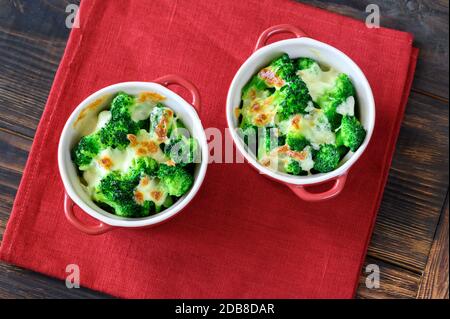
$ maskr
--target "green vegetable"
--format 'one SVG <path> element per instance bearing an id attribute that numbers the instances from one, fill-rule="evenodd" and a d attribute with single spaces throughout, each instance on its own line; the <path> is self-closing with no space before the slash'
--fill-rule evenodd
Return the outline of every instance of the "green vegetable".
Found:
<path id="1" fill-rule="evenodd" d="M 308 89 L 306 85 L 300 78 L 296 77 L 297 78 L 292 78 L 292 81 L 288 83 L 275 93 L 276 97 L 274 103 L 279 105 L 278 113 L 279 120 L 283 121 L 287 119 L 292 115 L 300 113 L 306 113 L 305 109 L 308 106 L 309 102 L 312 102 Z"/>
<path id="2" fill-rule="evenodd" d="M 291 80 L 295 75 L 295 69 L 294 65 L 292 61 L 287 54 L 284 54 L 278 58 L 274 59 L 267 67 L 263 69 L 258 73 L 258 77 L 269 87 L 281 87 L 287 82 Z"/>
<path id="3" fill-rule="evenodd" d="M 155 211 L 155 204 L 151 201 L 145 201 L 142 206 L 136 202 L 134 198 L 134 189 L 139 185 L 140 176 L 135 176 L 132 174 L 121 174 L 118 172 L 112 172 L 102 179 L 95 192 L 93 197 L 94 201 L 105 204 L 114 209 L 116 215 L 124 217 L 144 217 L 150 215 L 150 213 Z"/>
<path id="4" fill-rule="evenodd" d="M 342 115 L 337 112 L 337 107 L 341 104 L 345 102 L 349 97 L 355 95 L 355 91 L 350 79 L 346 74 L 341 73 L 337 77 L 333 88 L 325 92 L 322 96 L 318 98 L 316 102 L 321 108 L 324 112 L 328 119 L 333 129 L 337 129 L 340 125 L 342 119 Z"/>
<path id="5" fill-rule="evenodd" d="M 75 163 L 79 168 L 80 170 L 84 170 L 90 164 L 92 160 L 99 152 L 103 148 L 99 137 L 96 133 L 83 137 L 73 150 L 72 154 L 72 158 Z"/>
<path id="6" fill-rule="evenodd" d="M 111 107 L 111 119 L 98 133 L 102 144 L 106 147 L 124 149 L 129 145 L 129 141 L 127 137 L 128 134 L 137 134 L 140 128 L 139 123 L 132 120 L 131 115 L 131 110 L 134 104 L 134 98 L 126 93 L 119 93 L 112 102 Z"/>
<path id="7" fill-rule="evenodd" d="M 298 70 L 302 70 L 311 68 L 314 65 L 318 63 L 314 60 L 310 58 L 300 58 L 295 61 L 295 64 Z"/>
<path id="8" fill-rule="evenodd" d="M 336 143 L 338 146 L 343 145 L 349 148 L 354 152 L 357 150 L 364 140 L 366 135 L 366 132 L 364 128 L 355 116 L 347 116 L 347 115 L 343 117 L 341 125 L 339 131 L 337 132 Z"/>
<path id="9" fill-rule="evenodd" d="M 287 162 L 287 163 L 284 168 L 286 172 L 287 173 L 293 175 L 300 175 L 300 174 L 302 171 L 300 164 L 298 161 L 291 159 Z"/>
<path id="10" fill-rule="evenodd" d="M 309 141 L 299 132 L 294 130 L 290 130 L 292 131 L 289 131 L 286 138 L 286 142 L 290 149 L 296 151 L 302 151 L 306 146 L 310 145 Z"/>
<path id="11" fill-rule="evenodd" d="M 175 163 L 183 166 L 194 162 L 198 151 L 198 146 L 197 141 L 193 138 L 187 138 L 183 135 L 179 135 L 172 138 L 166 146 L 164 151 L 167 156 L 172 159 Z"/>
<path id="12" fill-rule="evenodd" d="M 314 169 L 320 172 L 324 173 L 329 172 L 333 170 L 338 166 L 340 159 L 340 155 L 338 150 L 335 145 L 329 144 L 325 144 L 320 147 L 319 151 L 315 154 L 314 163 Z"/>
<path id="13" fill-rule="evenodd" d="M 252 77 L 252 79 L 243 87 L 242 92 L 242 99 L 246 99 L 250 98 L 250 94 L 255 94 L 255 96 L 257 92 L 261 92 L 269 88 L 266 84 L 261 78 L 256 75 Z"/>
<path id="14" fill-rule="evenodd" d="M 129 172 L 129 176 L 133 178 L 134 177 L 140 177 L 145 174 L 149 176 L 154 177 L 158 174 L 157 173 L 159 166 L 158 162 L 152 158 L 147 156 L 142 157 L 134 158 L 131 166 Z"/>
<path id="15" fill-rule="evenodd" d="M 193 183 L 193 176 L 186 171 L 183 167 L 179 166 L 170 166 L 162 164 L 159 168 L 157 175 L 159 179 L 160 179 L 169 195 L 176 196 L 178 197 L 183 195 L 189 190 Z"/>

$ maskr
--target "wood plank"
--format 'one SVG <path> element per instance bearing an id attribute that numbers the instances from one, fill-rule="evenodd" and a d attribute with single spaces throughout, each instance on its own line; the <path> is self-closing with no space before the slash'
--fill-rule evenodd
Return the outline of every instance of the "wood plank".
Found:
<path id="1" fill-rule="evenodd" d="M 108 296 L 85 288 L 78 288 L 68 289 L 63 281 L 48 277 L 26 270 L 16 267 L 0 263 L 0 299 L 25 298 L 29 299 L 34 298 L 43 299 L 41 298 L 61 299 L 72 298 L 70 299 L 87 298 L 112 298 Z"/>
<path id="2" fill-rule="evenodd" d="M 373 0 L 296 0 L 303 3 L 312 5 L 364 21 L 367 17 L 366 8 L 368 4 L 377 4 L 380 8 L 380 23 L 382 27 L 387 27 L 409 32 L 413 34 L 415 38 L 414 45 L 420 49 L 420 53 L 413 87 L 419 91 L 431 93 L 431 95 L 438 96 L 448 100 L 449 94 L 449 31 L 448 24 L 449 2 L 444 0 L 431 1 L 427 0 L 403 1 Z"/>
<path id="3" fill-rule="evenodd" d="M 359 281 L 359 285 L 356 296 L 357 299 L 390 299 L 394 298 L 399 299 L 411 299 L 416 297 L 417 292 L 420 281 L 420 275 L 398 267 L 374 258 L 367 258 L 363 267 Z M 369 289 L 366 285 L 366 280 L 368 273 L 365 271 L 367 264 L 378 265 L 380 273 L 380 283 L 379 288 L 375 288 Z"/>
<path id="4" fill-rule="evenodd" d="M 447 200 L 443 210 L 436 234 L 423 276 L 418 293 L 418 298 L 425 299 L 449 299 L 449 206 L 448 193 L 447 196 Z"/>
<path id="5" fill-rule="evenodd" d="M 414 271 L 421 273 L 425 267 L 444 200 L 447 192 L 449 176 L 448 171 L 448 118 L 449 114 L 448 105 L 437 100 L 416 93 L 412 93 L 405 115 L 392 165 L 368 254 L 373 257 L 387 261 Z"/>
<path id="6" fill-rule="evenodd" d="M 0 128 L 5 128 L 32 137 L 35 131 L 47 99 L 54 76 L 65 48 L 67 38 L 70 30 L 66 28 L 65 23 L 66 14 L 65 8 L 69 1 L 3 1 L 0 15 L 7 18 L 1 19 L 0 30 L 0 105 L 4 105 L 0 111 Z"/>

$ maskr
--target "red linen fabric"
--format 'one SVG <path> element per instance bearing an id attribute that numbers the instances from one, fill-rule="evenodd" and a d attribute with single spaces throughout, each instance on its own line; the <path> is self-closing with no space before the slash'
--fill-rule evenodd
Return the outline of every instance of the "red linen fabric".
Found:
<path id="1" fill-rule="evenodd" d="M 81 272 L 81 285 L 117 296 L 131 298 L 353 298 L 385 184 L 414 72 L 418 51 L 412 47 L 412 35 L 389 29 L 368 29 L 362 22 L 290 1 L 207 1 L 165 1 L 161 0 L 99 1 L 83 0 L 80 12 L 80 28 L 72 31 L 39 126 L 1 247 L 0 258 L 7 262 L 64 280 L 66 264 L 78 264 Z M 70 113 L 88 95 L 105 86 L 124 81 L 149 81 L 169 73 L 179 74 L 195 83 L 202 95 L 201 117 L 205 127 L 226 128 L 225 103 L 228 86 L 239 67 L 251 53 L 260 33 L 268 27 L 286 23 L 296 25 L 313 38 L 331 44 L 349 55 L 365 72 L 375 95 L 377 121 L 372 141 L 365 153 L 351 170 L 343 193 L 335 199 L 320 203 L 310 203 L 299 200 L 287 187 L 263 177 L 246 164 L 211 164 L 200 192 L 183 213 L 164 225 L 146 230 L 118 230 L 96 237 L 82 234 L 66 221 L 63 211 L 64 190 L 57 169 L 57 147 L 60 133 Z"/>

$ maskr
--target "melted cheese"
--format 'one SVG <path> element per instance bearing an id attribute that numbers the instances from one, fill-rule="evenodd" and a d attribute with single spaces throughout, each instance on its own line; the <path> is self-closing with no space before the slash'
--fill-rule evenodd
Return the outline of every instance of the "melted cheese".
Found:
<path id="1" fill-rule="evenodd" d="M 264 91 L 260 91 L 256 96 L 256 92 L 253 99 L 245 99 L 242 111 L 243 116 L 250 119 L 253 125 L 260 127 L 262 127 L 274 124 L 277 107 L 273 102 L 274 98 L 274 95 L 270 96 L 268 92 Z M 251 94 L 248 95 L 251 96 Z"/>
<path id="2" fill-rule="evenodd" d="M 318 98 L 324 94 L 328 90 L 333 88 L 335 84 L 336 79 L 339 74 L 337 70 L 333 68 L 329 68 L 327 71 L 323 71 L 318 64 L 314 64 L 311 68 L 297 71 L 297 74 L 305 83 L 314 102 L 316 102 Z"/>
<path id="3" fill-rule="evenodd" d="M 106 111 L 103 111 L 98 114 L 98 118 L 96 126 L 94 130 L 94 132 L 96 132 L 100 130 L 102 128 L 110 121 L 111 117 L 111 112 L 108 110 L 104 110 Z"/>
<path id="4" fill-rule="evenodd" d="M 353 96 L 350 96 L 341 104 L 337 107 L 336 112 L 342 115 L 354 116 L 354 114 L 355 100 Z"/>
<path id="5" fill-rule="evenodd" d="M 150 100 L 150 101 L 141 102 L 136 104 L 133 108 L 131 112 L 131 116 L 132 120 L 137 122 L 149 118 L 149 116 L 154 107 L 155 107 L 156 103 Z"/>
<path id="6" fill-rule="evenodd" d="M 160 206 L 164 203 L 167 198 L 168 194 L 165 190 L 163 186 L 158 179 L 145 175 L 141 179 L 139 184 L 135 190 L 135 199 L 138 203 L 145 201 L 154 201 L 155 205 Z"/>
<path id="7" fill-rule="evenodd" d="M 314 162 L 312 156 L 312 148 L 309 146 L 307 146 L 300 152 L 290 150 L 288 146 L 286 145 L 274 149 L 268 154 L 264 154 L 259 160 L 261 164 L 270 169 L 276 171 L 285 171 L 285 165 L 292 159 L 298 161 L 302 170 L 309 173 L 314 166 Z"/>
<path id="8" fill-rule="evenodd" d="M 144 156 L 148 156 L 154 159 L 160 163 L 166 163 L 169 159 L 164 153 L 159 146 L 161 141 L 153 136 L 145 130 L 141 129 L 135 137 L 137 139 L 133 139 L 130 135 L 127 137 L 132 139 L 128 148 L 131 148 L 135 157 Z"/>
<path id="9" fill-rule="evenodd" d="M 335 144 L 335 135 L 332 130 L 327 118 L 324 114 L 322 110 L 313 108 L 309 114 L 304 115 L 298 114 L 293 116 L 289 119 L 280 123 L 279 126 L 280 130 L 283 134 L 287 134 L 289 130 L 295 130 L 301 133 L 305 138 L 309 140 L 312 145 L 329 144 Z"/>
<path id="10" fill-rule="evenodd" d="M 132 163 L 135 153 L 132 148 L 127 148 L 124 150 L 115 149 L 111 148 L 108 148 L 101 151 L 94 159 L 89 166 L 83 173 L 83 177 L 87 184 L 88 193 L 92 194 L 96 186 L 100 183 L 101 179 L 113 171 L 119 171 L 123 173 L 127 172 Z"/>

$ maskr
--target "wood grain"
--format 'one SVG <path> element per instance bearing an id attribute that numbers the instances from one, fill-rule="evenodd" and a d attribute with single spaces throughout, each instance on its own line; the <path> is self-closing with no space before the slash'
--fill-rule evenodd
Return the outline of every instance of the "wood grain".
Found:
<path id="1" fill-rule="evenodd" d="M 432 243 L 434 234 L 447 192 L 449 176 L 448 171 L 448 118 L 449 114 L 448 105 L 442 102 L 420 94 L 412 92 L 406 111 L 388 180 L 371 243 L 369 249 L 369 255 L 395 264 L 419 273 L 424 269 Z"/>
<path id="2" fill-rule="evenodd" d="M 441 253 L 449 248 L 441 238 L 444 231 L 435 229 L 446 220 L 440 217 L 448 187 L 448 1 L 400 1 L 375 0 L 324 1 L 301 1 L 364 20 L 366 15 L 365 8 L 368 3 L 379 3 L 382 13 L 382 25 L 405 30 L 414 33 L 421 51 L 414 87 L 404 119 L 387 185 L 369 250 L 369 256 L 365 264 L 374 263 L 381 267 L 381 289 L 367 289 L 364 284 L 366 275 L 362 272 L 358 298 L 415 298 L 419 290 L 419 297 L 442 297 L 446 285 L 448 292 L 448 255 Z M 55 73 L 64 50 L 69 30 L 64 26 L 66 5 L 77 1 L 49 0 L 32 1 L 10 0 L 0 0 L 0 240 L 3 234 L 37 126 L 45 104 Z M 0 298 L 84 298 L 101 297 L 105 295 L 85 289 L 67 289 L 63 282 L 12 266 L 0 263 Z M 447 258 L 447 276 L 445 279 L 445 258 Z"/>
<path id="3" fill-rule="evenodd" d="M 421 275 L 384 262 L 380 260 L 368 257 L 362 270 L 357 293 L 356 298 L 361 299 L 412 299 L 416 297 L 417 292 L 420 282 Z M 368 264 L 377 265 L 379 268 L 380 279 L 379 288 L 367 288 L 366 281 L 367 276 L 370 272 L 366 273 L 365 269 Z"/>
<path id="4" fill-rule="evenodd" d="M 377 4 L 380 9 L 380 21 L 381 27 L 393 28 L 412 33 L 415 38 L 414 45 L 420 49 L 420 53 L 413 88 L 417 91 L 436 97 L 440 97 L 447 101 L 449 96 L 449 54 L 448 50 L 449 44 L 449 33 L 448 22 L 449 2 L 445 0 L 417 0 L 401 1 L 383 0 L 379 1 L 367 0 L 296 0 L 303 3 L 309 4 L 364 21 L 367 17 L 366 8 L 368 4 Z"/>
<path id="5" fill-rule="evenodd" d="M 420 286 L 418 294 L 418 298 L 425 299 L 449 299 L 449 204 L 448 193 L 447 196 L 447 200 L 443 209 L 443 213 L 440 220 L 427 263 Z"/>

